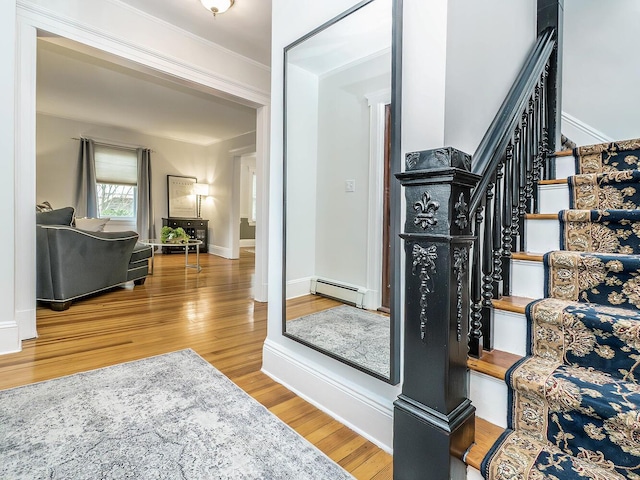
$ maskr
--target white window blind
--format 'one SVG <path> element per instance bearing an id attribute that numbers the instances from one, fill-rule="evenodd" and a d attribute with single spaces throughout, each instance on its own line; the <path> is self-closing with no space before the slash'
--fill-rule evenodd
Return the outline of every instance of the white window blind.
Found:
<path id="1" fill-rule="evenodd" d="M 133 150 L 101 145 L 96 145 L 95 150 L 96 183 L 97 195 L 98 217 L 105 218 L 135 219 L 137 207 L 137 153 Z"/>
<path id="2" fill-rule="evenodd" d="M 102 183 L 137 186 L 137 157 L 136 152 L 132 150 L 95 145 L 95 157 L 96 179 L 97 183 Z"/>

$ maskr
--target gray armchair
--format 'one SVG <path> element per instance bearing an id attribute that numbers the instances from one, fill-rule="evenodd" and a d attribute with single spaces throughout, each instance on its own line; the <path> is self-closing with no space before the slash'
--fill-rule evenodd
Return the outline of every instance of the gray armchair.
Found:
<path id="1" fill-rule="evenodd" d="M 37 271 L 37 300 L 50 303 L 51 309 L 60 311 L 68 309 L 73 300 L 132 281 L 138 285 L 143 284 L 148 273 L 148 259 L 151 255 L 151 247 L 137 244 L 138 235 L 134 232 L 91 232 L 78 229 L 70 225 L 73 218 L 73 209 L 68 207 L 50 212 L 37 213 L 36 237 Z"/>

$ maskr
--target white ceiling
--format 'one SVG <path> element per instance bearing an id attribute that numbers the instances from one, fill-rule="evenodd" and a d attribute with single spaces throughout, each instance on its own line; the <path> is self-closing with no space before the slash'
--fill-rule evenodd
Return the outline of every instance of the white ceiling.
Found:
<path id="1" fill-rule="evenodd" d="M 226 12 L 214 18 L 211 12 L 205 9 L 199 0 L 120 0 L 137 9 L 231 50 L 265 65 L 270 65 L 271 45 L 271 0 L 235 0 L 235 4 Z"/>
<path id="2" fill-rule="evenodd" d="M 81 51 L 73 50 L 74 44 L 68 40 L 51 38 L 38 40 L 37 89 L 37 112 L 101 125 L 114 126 L 151 135 L 202 145 L 208 145 L 254 131 L 256 127 L 256 114 L 255 109 L 192 89 L 111 61 L 104 53 L 78 46 Z"/>
<path id="3" fill-rule="evenodd" d="M 287 62 L 317 75 L 322 75 L 344 66 L 390 50 L 392 38 L 392 4 L 390 0 L 377 0 L 361 8 L 316 34 L 291 48 L 287 52 Z"/>

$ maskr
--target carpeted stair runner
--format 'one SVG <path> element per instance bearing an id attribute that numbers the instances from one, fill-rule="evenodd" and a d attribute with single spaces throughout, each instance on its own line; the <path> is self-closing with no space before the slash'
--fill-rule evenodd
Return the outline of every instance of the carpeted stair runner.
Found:
<path id="1" fill-rule="evenodd" d="M 508 428 L 483 460 L 481 471 L 489 480 L 640 479 L 640 265 L 640 174 L 638 162 L 640 155 L 640 139 L 576 148 L 576 171 L 581 173 L 569 179 L 571 209 L 559 213 L 562 250 L 544 254 L 545 298 L 528 304 L 526 311 L 528 326 L 528 355 L 509 370 L 505 380 L 509 388 Z"/>

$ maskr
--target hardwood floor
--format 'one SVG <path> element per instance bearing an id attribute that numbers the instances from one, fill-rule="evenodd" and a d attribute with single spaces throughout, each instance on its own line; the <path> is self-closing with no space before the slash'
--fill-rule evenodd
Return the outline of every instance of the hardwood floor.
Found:
<path id="1" fill-rule="evenodd" d="M 0 390 L 186 348 L 193 349 L 281 419 L 357 478 L 381 480 L 392 478 L 392 457 L 371 443 L 260 372 L 262 361 L 262 345 L 266 335 L 267 306 L 251 300 L 251 284 L 253 276 L 253 254 L 242 252 L 240 260 L 232 261 L 211 255 L 201 255 L 202 272 L 184 268 L 184 255 L 157 255 L 155 262 L 155 274 L 148 277 L 145 284 L 131 289 L 120 288 L 76 302 L 66 312 L 55 312 L 44 306 L 37 309 L 38 339 L 23 342 L 23 352 L 0 356 Z"/>

